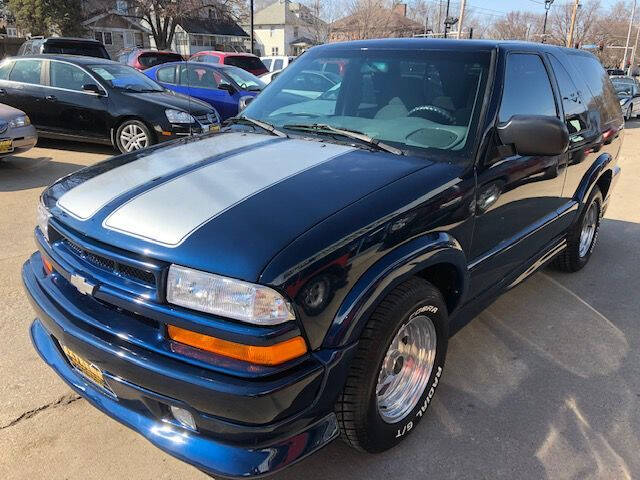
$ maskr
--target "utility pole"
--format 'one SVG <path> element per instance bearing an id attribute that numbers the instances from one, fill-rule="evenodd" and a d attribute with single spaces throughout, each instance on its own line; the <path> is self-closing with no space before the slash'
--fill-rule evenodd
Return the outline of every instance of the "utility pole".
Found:
<path id="1" fill-rule="evenodd" d="M 447 35 L 449 26 L 447 22 L 449 16 L 450 0 L 447 0 L 446 12 L 445 16 L 444 29 L 444 38 L 447 38 Z"/>
<path id="2" fill-rule="evenodd" d="M 636 4 L 636 0 L 634 0 L 632 10 L 631 19 L 630 17 L 628 32 L 627 36 L 625 49 L 624 53 L 622 69 L 625 69 L 627 64 L 626 65 L 627 59 L 627 54 L 629 46 L 632 27 L 635 14 Z"/>
<path id="3" fill-rule="evenodd" d="M 250 53 L 254 55 L 254 0 L 250 0 Z M 266 55 L 266 52 L 263 52 L 264 55 Z"/>
<path id="4" fill-rule="evenodd" d="M 632 51 L 631 57 L 630 64 L 627 74 L 628 76 L 632 76 L 634 67 L 636 51 L 637 51 L 638 42 L 640 34 L 640 26 L 638 26 L 636 35 L 635 44 Z"/>
<path id="5" fill-rule="evenodd" d="M 569 48 L 573 48 L 573 42 L 575 25 L 577 13 L 577 10 L 579 6 L 579 0 L 575 0 L 572 13 L 570 28 L 566 46 Z"/>
<path id="6" fill-rule="evenodd" d="M 554 1 L 555 0 L 545 0 L 544 5 L 545 10 L 545 14 L 543 26 L 542 39 L 542 43 L 546 43 L 546 31 L 548 15 L 549 10 Z"/>
<path id="7" fill-rule="evenodd" d="M 437 21 L 438 28 L 437 26 L 438 30 L 439 30 L 442 24 L 441 20 L 442 12 L 442 0 L 439 0 L 438 11 L 438 23 Z M 446 37 L 446 34 L 445 35 Z"/>
<path id="8" fill-rule="evenodd" d="M 463 24 L 464 17 L 465 11 L 465 6 L 466 0 L 461 0 L 461 4 L 459 18 L 458 29 L 458 33 L 457 38 L 460 39 L 462 38 Z"/>

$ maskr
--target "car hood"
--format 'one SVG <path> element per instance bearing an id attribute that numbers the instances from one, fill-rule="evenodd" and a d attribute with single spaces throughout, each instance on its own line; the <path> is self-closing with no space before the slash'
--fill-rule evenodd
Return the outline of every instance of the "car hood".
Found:
<path id="1" fill-rule="evenodd" d="M 124 95 L 150 102 L 166 108 L 173 108 L 189 112 L 195 111 L 202 112 L 212 112 L 212 107 L 208 104 L 192 97 L 168 90 L 160 92 L 124 92 Z"/>
<path id="2" fill-rule="evenodd" d="M 319 222 L 374 191 L 431 164 L 426 158 L 399 156 L 313 140 L 276 138 L 272 136 L 235 132 L 225 132 L 197 140 L 187 140 L 167 146 L 113 158 L 77 172 L 60 180 L 43 194 L 43 200 L 57 221 L 97 241 L 153 258 L 255 282 L 269 260 L 294 240 Z"/>

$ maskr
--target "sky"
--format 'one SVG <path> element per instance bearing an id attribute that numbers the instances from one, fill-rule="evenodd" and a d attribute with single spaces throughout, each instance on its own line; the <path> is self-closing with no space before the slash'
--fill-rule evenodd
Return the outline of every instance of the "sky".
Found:
<path id="1" fill-rule="evenodd" d="M 509 11 L 516 10 L 537 11 L 544 12 L 544 0 L 467 0 L 467 5 L 470 5 L 480 12 L 487 15 L 498 15 Z M 616 2 L 614 0 L 601 0 L 600 2 L 603 7 L 606 7 Z M 572 0 L 555 0 L 555 4 L 564 4 L 569 2 Z M 442 2 L 446 4 L 446 0 Z"/>

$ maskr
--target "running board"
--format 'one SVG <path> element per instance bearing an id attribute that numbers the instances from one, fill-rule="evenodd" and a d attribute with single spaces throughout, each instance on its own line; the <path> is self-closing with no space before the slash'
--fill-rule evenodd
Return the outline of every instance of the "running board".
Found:
<path id="1" fill-rule="evenodd" d="M 554 257 L 567 247 L 567 242 L 565 238 L 562 241 L 553 247 L 543 255 L 521 274 L 506 288 L 510 289 L 517 285 L 534 273 L 543 266 Z"/>

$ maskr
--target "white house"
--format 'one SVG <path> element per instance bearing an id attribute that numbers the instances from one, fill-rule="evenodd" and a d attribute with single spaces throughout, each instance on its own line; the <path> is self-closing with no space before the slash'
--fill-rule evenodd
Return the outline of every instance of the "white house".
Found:
<path id="1" fill-rule="evenodd" d="M 315 43 L 314 39 L 318 38 L 318 27 L 323 23 L 313 16 L 309 8 L 297 2 L 286 0 L 276 0 L 275 2 L 263 9 L 256 12 L 254 16 L 254 23 L 255 53 L 263 56 L 278 55 L 298 55 Z"/>

